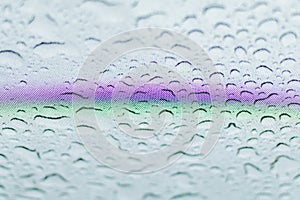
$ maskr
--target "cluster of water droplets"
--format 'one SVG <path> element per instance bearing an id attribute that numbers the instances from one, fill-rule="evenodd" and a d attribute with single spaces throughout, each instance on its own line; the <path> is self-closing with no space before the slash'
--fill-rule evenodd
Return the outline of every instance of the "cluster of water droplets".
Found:
<path id="1" fill-rule="evenodd" d="M 60 4 L 55 1 L 44 4 L 33 1 L 17 1 L 12 4 L 3 2 L 0 8 L 2 16 L 0 25 L 1 29 L 0 68 L 1 73 L 0 86 L 0 123 L 0 199 L 176 199 L 218 199 L 226 197 L 232 199 L 297 199 L 299 195 L 300 179 L 300 140 L 299 136 L 300 120 L 299 112 L 300 92 L 299 48 L 300 4 L 296 1 L 244 1 L 236 3 L 225 2 L 173 1 L 132 1 L 75 1 L 71 4 Z M 157 26 L 170 28 L 184 34 L 199 43 L 208 53 L 214 62 L 217 70 L 213 76 L 221 76 L 225 79 L 224 86 L 227 96 L 224 100 L 226 107 L 221 111 L 225 116 L 225 122 L 220 140 L 213 152 L 204 160 L 197 160 L 199 149 L 205 138 L 205 131 L 212 124 L 209 105 L 200 107 L 196 112 L 203 120 L 199 119 L 198 132 L 192 139 L 196 145 L 182 153 L 183 157 L 171 166 L 155 173 L 142 176 L 117 172 L 96 161 L 86 150 L 77 134 L 73 120 L 71 100 L 72 86 L 76 80 L 76 76 L 87 55 L 103 41 L 120 31 L 147 26 Z M 160 138 L 154 143 L 149 144 L 134 140 L 126 141 L 108 133 L 108 138 L 114 145 L 143 152 L 167 145 L 173 136 L 174 126 L 163 135 L 166 140 Z M 157 64 L 150 61 L 160 62 L 174 67 L 179 63 L 182 68 L 189 63 L 180 63 L 183 60 L 170 58 L 166 55 L 153 57 L 143 58 L 136 55 L 139 61 L 126 57 L 115 63 L 115 69 L 121 65 L 129 67 L 139 64 Z M 142 102 L 133 101 L 125 111 L 143 128 L 147 122 L 147 109 L 141 106 Z M 157 114 L 170 119 L 177 113 L 177 108 L 161 107 Z M 98 120 L 105 120 L 105 113 L 110 107 L 101 103 L 102 108 L 96 110 Z M 191 74 L 186 74 L 196 82 L 201 80 Z M 109 83 L 101 86 L 108 88 L 112 87 Z M 132 126 L 124 123 L 119 126 Z"/>

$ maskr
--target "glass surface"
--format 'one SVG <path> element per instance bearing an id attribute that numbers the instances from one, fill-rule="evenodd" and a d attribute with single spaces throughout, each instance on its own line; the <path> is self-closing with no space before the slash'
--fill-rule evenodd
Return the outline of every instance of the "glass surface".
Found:
<path id="1" fill-rule="evenodd" d="M 191 199 L 207 199 L 212 200 L 227 199 L 272 200 L 299 199 L 300 193 L 300 56 L 300 2 L 296 0 L 278 1 L 204 1 L 194 0 L 116 1 L 100 0 L 49 1 L 30 0 L 26 1 L 4 1 L 0 3 L 0 199 L 108 199 L 133 200 L 168 199 L 172 200 Z M 183 34 L 201 46 L 212 60 L 217 71 L 224 81 L 225 99 L 221 99 L 219 103 L 223 102 L 224 123 L 218 143 L 204 160 L 198 158 L 199 149 L 207 136 L 207 130 L 212 123 L 210 112 L 210 101 L 204 98 L 199 110 L 198 131 L 192 139 L 193 144 L 176 162 L 152 173 L 141 174 L 120 172 L 98 161 L 88 152 L 77 133 L 73 117 L 72 94 L 72 87 L 77 78 L 80 69 L 92 51 L 102 43 L 118 33 L 144 27 L 156 27 L 165 28 Z M 129 67 L 156 64 L 165 65 L 176 68 L 181 59 L 175 55 L 160 51 L 145 50 L 126 54 L 112 62 L 112 70 L 105 75 L 103 86 L 110 89 L 119 73 L 125 73 Z M 165 117 L 165 122 L 171 124 L 184 107 L 173 102 L 164 101 L 161 93 L 154 92 L 150 90 L 153 98 L 161 101 L 129 102 L 126 108 L 132 121 L 144 127 L 150 120 L 151 108 L 157 103 L 158 112 Z M 107 129 L 106 137 L 114 145 L 124 150 L 142 153 L 158 150 L 174 141 L 174 126 L 167 128 L 164 135 L 144 143 L 138 140 L 120 136 L 115 127 L 102 126 Z M 107 121 L 106 111 L 111 108 L 103 96 L 94 105 L 102 110 L 96 112 L 97 118 L 103 124 L 114 125 L 111 121 Z M 182 76 L 192 80 L 195 76 L 177 68 Z M 183 62 L 180 67 L 184 69 L 189 65 Z M 205 84 L 205 80 L 198 78 L 199 84 Z"/>

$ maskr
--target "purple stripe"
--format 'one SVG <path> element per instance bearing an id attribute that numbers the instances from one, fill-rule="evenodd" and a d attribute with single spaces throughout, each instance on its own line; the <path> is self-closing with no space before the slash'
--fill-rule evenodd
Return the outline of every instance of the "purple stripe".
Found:
<path id="1" fill-rule="evenodd" d="M 1 93 L 0 98 L 0 102 L 6 103 L 11 102 L 24 102 L 47 101 L 57 101 L 61 100 L 68 101 L 72 100 L 72 85 L 48 85 L 50 86 L 38 87 L 31 87 L 27 86 L 23 87 L 18 87 L 13 89 L 0 91 Z M 300 102 L 299 94 L 294 91 L 281 91 L 263 90 L 260 88 L 252 88 L 238 87 L 232 88 L 228 87 L 225 91 L 226 95 L 226 99 L 219 99 L 219 101 L 226 101 L 229 103 L 239 102 L 261 104 L 275 104 L 286 105 L 290 103 L 295 103 Z M 118 93 L 113 87 L 113 85 L 103 85 L 98 87 L 95 96 L 97 101 L 111 100 L 113 94 L 118 99 L 127 98 L 129 92 L 132 95 L 129 95 L 131 100 L 147 100 L 145 101 L 164 99 L 170 101 L 179 101 L 176 96 L 180 95 L 179 88 L 171 89 L 173 93 L 168 90 L 168 87 L 156 85 L 148 85 L 144 87 L 141 87 L 133 91 L 128 92 L 125 87 L 121 90 L 118 86 Z M 209 102 L 210 98 L 208 94 L 205 93 L 209 92 L 208 86 L 193 85 L 194 94 L 190 94 L 190 99 L 196 98 L 200 101 Z"/>

